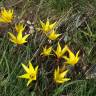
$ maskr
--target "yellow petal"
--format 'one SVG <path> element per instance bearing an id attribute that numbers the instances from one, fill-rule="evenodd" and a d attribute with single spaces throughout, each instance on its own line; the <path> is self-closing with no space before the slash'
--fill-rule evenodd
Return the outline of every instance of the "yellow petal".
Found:
<path id="1" fill-rule="evenodd" d="M 55 68 L 54 75 L 54 79 L 56 79 L 56 70 Z"/>
<path id="2" fill-rule="evenodd" d="M 62 34 L 54 34 L 56 35 L 55 38 L 57 38 Z"/>
<path id="3" fill-rule="evenodd" d="M 28 41 L 20 40 L 22 41 L 18 41 L 18 44 L 23 44 L 27 42 Z"/>
<path id="4" fill-rule="evenodd" d="M 61 51 L 61 47 L 59 41 L 58 43 L 57 50 L 59 54 Z"/>
<path id="5" fill-rule="evenodd" d="M 25 35 L 22 39 L 23 40 L 25 41 L 27 39 L 30 34 Z"/>
<path id="6" fill-rule="evenodd" d="M 35 69 L 36 75 L 38 71 L 38 66 L 36 66 Z"/>
<path id="7" fill-rule="evenodd" d="M 61 47 L 59 43 L 58 41 L 58 43 L 57 49 L 58 50 L 54 51 L 58 58 L 60 58 L 61 54 Z"/>
<path id="8" fill-rule="evenodd" d="M 67 70 L 65 71 L 61 73 L 60 72 L 60 77 L 63 78 L 64 78 L 66 74 L 67 74 L 69 70 Z"/>
<path id="9" fill-rule="evenodd" d="M 49 52 L 49 55 L 52 49 L 52 47 L 49 47 L 47 50 L 48 54 Z"/>
<path id="10" fill-rule="evenodd" d="M 56 83 L 64 83 L 64 80 L 56 80 Z"/>
<path id="11" fill-rule="evenodd" d="M 22 78 L 29 79 L 30 78 L 29 74 L 25 74 L 17 77 Z"/>
<path id="12" fill-rule="evenodd" d="M 62 54 L 63 54 L 67 51 L 68 47 L 66 44 L 65 46 L 62 50 Z"/>
<path id="13" fill-rule="evenodd" d="M 50 29 L 52 29 L 56 26 L 56 22 L 54 22 L 54 23 L 50 25 Z"/>
<path id="14" fill-rule="evenodd" d="M 79 50 L 76 54 L 76 56 L 77 58 L 80 52 Z"/>
<path id="15" fill-rule="evenodd" d="M 14 35 L 10 32 L 7 33 L 10 35 L 11 39 L 16 41 L 16 39 L 15 35 Z"/>
<path id="16" fill-rule="evenodd" d="M 41 23 L 42 28 L 44 28 L 45 24 L 40 20 L 40 25 Z"/>
<path id="17" fill-rule="evenodd" d="M 68 78 L 64 78 L 63 81 L 66 82 L 72 79 Z"/>
<path id="18" fill-rule="evenodd" d="M 34 69 L 32 65 L 31 61 L 29 61 L 29 66 L 30 72 L 34 73 Z"/>
<path id="19" fill-rule="evenodd" d="M 49 25 L 49 19 L 47 19 L 46 26 L 47 29 Z"/>
<path id="20" fill-rule="evenodd" d="M 69 58 L 75 58 L 75 56 L 73 52 L 68 48 L 67 51 L 68 49 L 69 54 Z"/>
<path id="21" fill-rule="evenodd" d="M 55 69 L 55 74 L 54 72 L 55 78 L 58 78 L 59 74 L 59 73 L 59 65 L 57 69 Z"/>
<path id="22" fill-rule="evenodd" d="M 70 59 L 66 56 L 63 56 L 64 59 L 68 61 Z"/>
<path id="23" fill-rule="evenodd" d="M 16 44 L 17 44 L 17 40 L 10 39 L 10 41 Z"/>
<path id="24" fill-rule="evenodd" d="M 56 82 L 58 83 L 62 83 L 66 82 L 70 80 L 70 78 L 65 78 L 61 80 L 57 80 Z"/>
<path id="25" fill-rule="evenodd" d="M 26 67 L 23 63 L 22 66 L 27 73 L 29 73 L 30 72 L 28 67 Z"/>
<path id="26" fill-rule="evenodd" d="M 32 79 L 29 79 L 28 83 L 27 81 L 27 86 L 29 86 L 29 85 L 32 81 Z"/>
<path id="27" fill-rule="evenodd" d="M 18 32 L 17 39 L 18 41 L 22 39 L 22 32 Z"/>
<path id="28" fill-rule="evenodd" d="M 5 20 L 4 19 L 0 17 L 0 22 L 5 22 Z"/>

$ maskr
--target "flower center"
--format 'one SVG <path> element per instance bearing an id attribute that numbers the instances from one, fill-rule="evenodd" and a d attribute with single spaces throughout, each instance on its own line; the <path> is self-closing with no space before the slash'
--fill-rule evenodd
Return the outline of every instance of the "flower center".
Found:
<path id="1" fill-rule="evenodd" d="M 34 75 L 32 74 L 30 74 L 30 78 L 34 78 Z"/>

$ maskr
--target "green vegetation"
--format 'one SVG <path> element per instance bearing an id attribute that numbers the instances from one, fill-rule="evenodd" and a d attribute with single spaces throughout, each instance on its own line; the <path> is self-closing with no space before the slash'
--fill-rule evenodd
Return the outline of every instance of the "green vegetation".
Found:
<path id="1" fill-rule="evenodd" d="M 11 8 L 13 8 L 15 12 L 15 16 L 17 19 L 15 20 L 13 24 L 6 24 L 0 23 L 0 96 L 96 96 L 96 0 L 0 0 L 0 7 Z M 80 59 L 79 61 L 74 68 L 69 66 L 70 70 L 69 74 L 68 74 L 71 79 L 70 81 L 66 82 L 63 84 L 54 84 L 54 82 L 51 82 L 53 77 L 52 74 L 53 70 L 50 70 L 55 66 L 54 55 L 51 59 L 50 55 L 47 59 L 47 57 L 40 56 L 43 47 L 47 44 L 52 45 L 54 49 L 56 48 L 57 44 L 58 40 L 63 47 L 66 43 L 75 54 L 79 49 L 80 51 L 80 55 L 79 53 Z M 14 23 L 20 22 L 19 21 L 25 22 L 24 23 L 28 26 L 24 29 L 26 33 L 29 32 L 30 28 L 31 25 L 35 28 L 31 29 L 32 33 L 29 37 L 27 43 L 23 45 L 16 45 L 11 42 L 10 43 L 8 32 L 12 32 L 14 29 Z M 16 76 L 19 76 L 24 73 L 24 71 L 21 65 L 21 63 L 27 64 L 30 59 L 32 61 L 33 66 L 39 65 L 39 74 L 36 81 L 33 81 L 31 85 L 27 87 L 26 84 L 26 80 L 20 79 Z M 57 21 L 57 24 L 56 29 L 57 33 L 62 34 L 62 36 L 55 41 L 51 41 L 46 38 L 45 37 L 42 33 L 38 31 L 41 26 L 40 24 L 40 20 L 44 21 L 45 23 L 47 18 L 49 18 L 51 23 Z M 30 21 L 32 24 L 27 24 L 27 21 Z"/>

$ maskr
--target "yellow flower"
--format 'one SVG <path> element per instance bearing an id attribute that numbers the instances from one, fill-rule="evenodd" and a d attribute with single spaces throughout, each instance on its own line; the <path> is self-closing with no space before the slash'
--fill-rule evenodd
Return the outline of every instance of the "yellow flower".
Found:
<path id="1" fill-rule="evenodd" d="M 40 23 L 42 27 L 42 31 L 43 29 L 44 33 L 47 33 L 54 29 L 54 28 L 56 24 L 56 22 L 55 22 L 52 24 L 49 23 L 49 19 L 47 19 L 46 24 L 44 23 L 40 20 Z"/>
<path id="2" fill-rule="evenodd" d="M 60 45 L 59 42 L 58 43 L 57 49 L 58 50 L 54 51 L 57 57 L 58 58 L 62 58 L 64 54 L 67 50 L 67 45 L 65 45 L 65 46 L 62 50 Z"/>
<path id="3" fill-rule="evenodd" d="M 29 60 L 29 68 L 23 64 L 22 65 L 22 66 L 26 72 L 26 73 L 20 76 L 17 77 L 22 78 L 28 79 L 27 86 L 34 80 L 38 79 L 37 78 L 38 67 L 37 65 L 34 69 L 32 64 Z"/>
<path id="4" fill-rule="evenodd" d="M 18 32 L 17 35 L 18 36 L 16 36 L 10 32 L 7 33 L 9 33 L 11 42 L 15 43 L 16 44 L 23 44 L 27 42 L 26 39 L 28 38 L 29 34 L 26 35 L 22 37 L 23 33 L 22 35 L 22 32 Z"/>
<path id="5" fill-rule="evenodd" d="M 79 50 L 76 54 L 76 56 L 68 47 L 67 51 L 68 49 L 69 57 L 65 56 L 62 57 L 67 61 L 65 63 L 69 64 L 74 65 L 79 61 L 79 56 L 78 56 L 80 52 Z"/>
<path id="6" fill-rule="evenodd" d="M 43 53 L 42 51 L 41 55 L 49 56 L 52 50 L 52 47 L 47 48 L 46 45 L 43 49 Z"/>
<path id="7" fill-rule="evenodd" d="M 56 34 L 54 30 L 48 35 L 48 37 L 50 40 L 54 40 L 58 38 L 61 34 Z"/>
<path id="8" fill-rule="evenodd" d="M 14 12 L 12 9 L 7 10 L 4 8 L 1 9 L 0 18 L 0 22 L 6 23 L 10 23 L 12 21 Z"/>
<path id="9" fill-rule="evenodd" d="M 55 69 L 54 74 L 54 81 L 57 83 L 62 83 L 66 82 L 70 80 L 70 78 L 65 78 L 65 77 L 68 72 L 68 70 L 61 72 L 60 73 L 59 65 L 57 69 Z"/>
<path id="10" fill-rule="evenodd" d="M 16 32 L 23 32 L 25 28 L 25 27 L 23 23 L 20 23 L 15 25 Z"/>

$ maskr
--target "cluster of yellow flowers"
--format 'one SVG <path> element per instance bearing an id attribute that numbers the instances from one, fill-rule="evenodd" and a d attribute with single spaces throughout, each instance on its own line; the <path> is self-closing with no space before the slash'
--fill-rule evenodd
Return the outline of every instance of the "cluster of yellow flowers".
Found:
<path id="1" fill-rule="evenodd" d="M 79 60 L 79 56 L 78 56 L 80 51 L 77 52 L 76 55 L 69 49 L 67 45 L 64 45 L 66 46 L 62 49 L 59 42 L 58 41 L 58 45 L 56 51 L 54 49 L 53 51 L 57 57 L 57 59 L 58 59 L 62 58 L 66 60 L 64 63 L 64 67 L 66 64 L 69 64 L 73 66 L 73 65 L 77 64 L 77 63 Z M 54 74 L 54 78 L 55 82 L 60 83 L 64 83 L 66 81 L 71 80 L 69 78 L 65 78 L 63 77 L 67 74 L 68 70 L 64 71 L 60 73 L 59 73 L 62 68 L 60 70 L 59 65 L 57 69 L 55 69 Z M 46 56 L 52 55 L 51 50 L 52 52 L 52 47 L 46 48 L 47 47 L 43 48 L 43 52 L 40 54 Z M 68 57 L 64 55 L 67 51 L 69 55 Z M 54 55 L 54 54 L 53 53 L 53 55 Z"/>
<path id="2" fill-rule="evenodd" d="M 58 43 L 57 48 L 55 51 L 52 47 L 52 46 L 47 48 L 47 47 L 46 45 L 43 49 L 43 52 L 41 52 L 41 55 L 48 56 L 53 55 L 54 57 L 54 55 L 58 58 L 57 59 L 63 58 L 65 60 L 64 65 L 71 64 L 69 65 L 73 65 L 77 64 L 77 63 L 79 60 L 79 50 L 76 54 L 76 55 L 71 51 L 67 45 L 64 46 L 64 48 L 61 48 L 61 46 L 59 42 Z M 23 44 L 27 42 L 26 40 L 29 36 L 31 34 L 28 34 L 24 35 L 23 33 L 25 29 L 25 25 L 22 23 L 17 23 L 19 24 L 15 24 L 16 35 L 15 36 L 12 32 L 8 32 L 8 33 L 10 37 L 10 41 L 14 43 L 15 44 Z M 56 22 L 52 24 L 49 23 L 49 19 L 48 18 L 46 23 L 43 23 L 40 19 L 40 23 L 42 27 L 41 29 L 46 36 L 51 40 L 55 40 L 62 34 L 57 34 L 54 28 L 55 28 L 56 24 Z M 32 61 L 29 61 L 29 65 L 28 67 L 24 64 L 22 64 L 22 66 L 26 72 L 24 75 L 18 76 L 19 78 L 23 78 L 28 79 L 27 87 L 32 81 L 37 79 L 38 67 L 38 65 L 34 68 L 31 62 Z M 63 83 L 70 80 L 71 79 L 66 77 L 66 76 L 69 70 L 67 69 L 66 71 L 64 68 L 63 72 L 60 67 L 59 68 L 59 64 L 58 66 L 54 71 L 54 81 L 57 83 Z M 4 8 L 2 8 L 1 11 L 0 18 L 0 22 L 7 23 L 13 22 L 12 21 L 14 17 L 13 14 L 14 16 L 14 11 L 11 9 L 7 10 Z M 68 56 L 65 55 L 66 51 L 68 54 Z M 53 53 L 52 52 L 53 49 Z M 54 52 L 55 54 L 53 54 Z"/>
<path id="3" fill-rule="evenodd" d="M 24 24 L 20 23 L 18 24 L 16 24 L 15 27 L 17 34 L 16 33 L 16 37 L 13 33 L 9 32 L 10 37 L 10 41 L 16 44 L 23 44 L 27 42 L 26 39 L 28 38 L 29 34 L 28 34 L 24 36 L 23 37 L 23 32 L 25 28 Z M 14 13 L 13 9 L 5 10 L 7 9 L 3 8 L 1 9 L 0 18 L 0 22 L 5 23 L 11 23 L 14 17 Z"/>
<path id="4" fill-rule="evenodd" d="M 58 41 L 58 45 L 56 51 L 54 49 L 53 51 L 59 60 L 59 58 L 63 58 L 67 61 L 64 63 L 74 65 L 78 62 L 79 58 L 79 56 L 78 56 L 80 51 L 77 52 L 76 55 L 69 49 L 67 45 L 65 45 L 65 46 L 62 50 L 60 44 Z M 51 52 L 52 51 L 52 47 L 46 48 L 47 47 L 43 48 L 43 52 L 40 54 L 46 56 L 52 55 Z M 63 55 L 65 54 L 63 53 L 65 53 L 68 52 L 69 54 L 69 56 L 68 57 Z M 53 55 L 54 55 L 54 54 L 53 53 Z"/>
<path id="5" fill-rule="evenodd" d="M 55 40 L 62 34 L 57 34 L 54 28 L 55 28 L 56 24 L 56 22 L 55 22 L 52 24 L 51 25 L 48 18 L 46 22 L 47 23 L 43 23 L 40 19 L 40 23 L 42 27 L 41 31 L 42 29 L 43 33 L 45 33 L 46 36 L 51 40 Z"/>
<path id="6" fill-rule="evenodd" d="M 53 51 L 55 54 L 57 58 L 58 59 L 62 58 L 66 60 L 64 63 L 64 67 L 66 63 L 67 64 L 73 65 L 77 64 L 77 63 L 79 60 L 79 55 L 78 57 L 79 53 L 79 50 L 76 54 L 76 55 L 71 51 L 67 45 L 65 45 L 63 49 L 61 47 L 59 41 L 57 47 L 56 51 L 52 49 L 52 47 L 52 46 L 47 48 L 46 45 L 43 49 L 43 52 L 40 54 L 46 56 L 53 55 L 55 55 L 51 53 L 52 51 L 53 50 Z M 58 38 L 61 34 L 56 34 L 56 31 L 55 33 L 54 29 L 56 25 L 56 22 L 52 24 L 49 23 L 49 19 L 48 18 L 46 24 L 45 24 L 41 21 L 40 21 L 42 28 L 42 30 L 50 40 L 54 40 Z M 57 83 L 63 83 L 70 80 L 70 78 L 66 78 L 65 76 L 66 76 L 69 70 L 65 70 L 61 71 L 63 69 L 58 67 L 60 66 L 58 66 L 56 70 L 55 68 L 54 75 L 54 81 Z M 68 57 L 66 56 L 65 55 L 66 52 L 68 52 L 69 56 Z"/>

